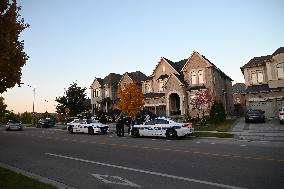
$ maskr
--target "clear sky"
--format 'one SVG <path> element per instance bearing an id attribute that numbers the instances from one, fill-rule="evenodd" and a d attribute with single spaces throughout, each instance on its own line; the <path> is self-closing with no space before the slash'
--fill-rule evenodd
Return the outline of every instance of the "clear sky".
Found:
<path id="1" fill-rule="evenodd" d="M 20 36 L 25 42 L 25 50 L 30 57 L 22 72 L 22 80 L 25 84 L 21 88 L 16 87 L 3 94 L 9 110 L 16 112 L 32 111 L 33 91 L 27 85 L 35 87 L 35 112 L 55 112 L 55 98 L 63 95 L 64 91 L 71 83 L 76 81 L 81 87 L 87 87 L 89 96 L 90 92 L 89 88 L 95 77 L 103 77 L 112 72 L 122 74 L 128 72 L 140 70 L 147 75 L 151 74 L 160 57 L 165 57 L 173 61 L 178 61 L 189 57 L 194 49 L 202 54 L 233 79 L 235 83 L 244 81 L 240 67 L 256 56 L 271 54 L 278 48 L 284 45 L 284 0 L 277 0 L 183 0 L 86 0 L 82 1 L 68 0 L 49 0 L 45 1 L 33 0 L 23 0 L 18 2 L 22 7 L 21 15 L 30 26 Z"/>

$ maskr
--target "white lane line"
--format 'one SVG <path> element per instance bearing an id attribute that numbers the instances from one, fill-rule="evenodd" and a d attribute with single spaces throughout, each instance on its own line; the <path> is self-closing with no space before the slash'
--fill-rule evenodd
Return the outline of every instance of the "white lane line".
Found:
<path id="1" fill-rule="evenodd" d="M 61 158 L 79 161 L 82 162 L 94 164 L 104 166 L 110 167 L 127 170 L 130 171 L 138 172 L 153 175 L 160 176 L 174 179 L 192 182 L 208 185 L 214 186 L 231 189 L 245 189 L 240 187 L 222 184 L 206 181 L 205 181 L 194 179 L 183 177 L 167 174 L 149 171 L 140 169 L 132 168 L 116 165 L 105 163 L 88 160 L 67 156 L 57 154 L 49 153 L 45 153 L 45 155 L 47 155 Z"/>
<path id="2" fill-rule="evenodd" d="M 198 144 L 200 144 L 200 142 L 195 142 Z"/>
<path id="3" fill-rule="evenodd" d="M 211 143 L 209 144 L 214 145 L 216 143 Z"/>
<path id="4" fill-rule="evenodd" d="M 243 145 L 245 144 L 241 145 L 240 146 L 244 147 L 248 145 Z"/>

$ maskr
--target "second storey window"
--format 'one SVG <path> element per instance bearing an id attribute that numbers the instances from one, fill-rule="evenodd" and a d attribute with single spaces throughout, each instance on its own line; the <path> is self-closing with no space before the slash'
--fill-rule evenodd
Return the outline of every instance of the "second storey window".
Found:
<path id="1" fill-rule="evenodd" d="M 279 63 L 281 64 L 277 64 L 276 68 L 277 74 L 278 79 L 284 79 L 284 63 Z"/>
<path id="2" fill-rule="evenodd" d="M 203 70 L 199 70 L 201 71 L 198 71 L 198 76 L 199 84 L 204 84 L 204 77 Z"/>
<path id="3" fill-rule="evenodd" d="M 160 92 L 164 91 L 164 81 L 163 80 L 159 80 L 159 90 Z"/>
<path id="4" fill-rule="evenodd" d="M 257 77 L 258 83 L 263 83 L 264 79 L 263 81 L 263 72 L 261 71 L 257 71 Z"/>
<path id="5" fill-rule="evenodd" d="M 257 84 L 257 76 L 256 72 L 252 72 L 251 75 L 251 80 L 252 84 Z"/>
<path id="6" fill-rule="evenodd" d="M 100 97 L 100 89 L 95 89 L 94 92 L 94 97 Z"/>
<path id="7" fill-rule="evenodd" d="M 109 97 L 109 92 L 107 88 L 105 91 L 105 97 Z"/>
<path id="8" fill-rule="evenodd" d="M 150 84 L 145 84 L 145 91 L 146 93 L 150 93 L 151 92 L 151 88 Z"/>
<path id="9" fill-rule="evenodd" d="M 196 85 L 197 83 L 197 76 L 195 72 L 191 72 L 191 81 L 192 85 Z"/>

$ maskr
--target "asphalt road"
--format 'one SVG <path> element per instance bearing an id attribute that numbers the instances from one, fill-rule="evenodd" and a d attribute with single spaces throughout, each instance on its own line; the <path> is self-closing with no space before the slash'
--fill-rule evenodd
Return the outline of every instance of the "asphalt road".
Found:
<path id="1" fill-rule="evenodd" d="M 112 134 L 104 135 L 70 134 L 65 131 L 60 130 L 27 128 L 22 131 L 6 131 L 1 127 L 0 132 L 0 162 L 26 171 L 67 185 L 74 188 L 91 189 L 97 188 L 101 189 L 122 188 L 161 188 L 165 189 L 176 188 L 230 188 L 234 189 L 241 188 L 284 188 L 284 143 L 258 142 L 252 142 L 232 140 L 186 138 L 173 141 L 157 138 L 132 138 L 128 136 L 120 138 Z"/>

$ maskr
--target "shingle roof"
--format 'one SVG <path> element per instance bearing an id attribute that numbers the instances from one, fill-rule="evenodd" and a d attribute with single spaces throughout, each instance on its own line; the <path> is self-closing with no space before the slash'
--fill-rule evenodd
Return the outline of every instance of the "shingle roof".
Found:
<path id="1" fill-rule="evenodd" d="M 181 71 L 183 67 L 186 63 L 188 59 L 185 59 L 178 62 L 174 62 L 164 57 L 163 58 L 178 72 L 179 73 L 181 73 Z"/>
<path id="2" fill-rule="evenodd" d="M 269 92 L 269 88 L 268 84 L 263 84 L 261 85 L 256 85 L 248 86 L 246 90 L 245 91 L 246 93 L 250 93 L 265 92 Z"/>
<path id="3" fill-rule="evenodd" d="M 220 69 L 208 59 L 203 55 L 201 55 L 204 59 L 212 65 L 214 69 L 218 71 L 221 75 L 222 76 L 229 79 L 229 80 L 233 81 L 231 78 L 222 71 L 220 70 L 222 69 Z"/>
<path id="4" fill-rule="evenodd" d="M 99 78 L 96 78 L 96 80 L 100 83 L 98 84 L 103 85 L 103 79 Z"/>
<path id="5" fill-rule="evenodd" d="M 122 75 L 114 73 L 111 73 L 103 79 L 103 83 L 104 85 L 107 84 L 111 86 L 115 86 L 116 87 L 120 80 L 122 76 Z"/>
<path id="6" fill-rule="evenodd" d="M 141 83 L 141 81 L 147 80 L 147 76 L 143 73 L 139 71 L 135 71 L 137 72 L 133 72 L 127 73 L 130 78 L 138 83 Z"/>
<path id="7" fill-rule="evenodd" d="M 277 49 L 272 55 L 273 56 L 278 55 L 276 54 L 284 53 L 284 47 L 281 47 Z"/>
<path id="8" fill-rule="evenodd" d="M 145 99 L 151 99 L 156 98 L 160 98 L 165 96 L 165 93 L 148 93 L 144 94 Z"/>
<path id="9" fill-rule="evenodd" d="M 165 75 L 160 75 L 158 79 L 157 77 L 157 80 L 162 79 L 162 80 L 169 77 L 169 75 L 167 74 L 163 74 Z"/>
<path id="10" fill-rule="evenodd" d="M 282 47 L 278 48 L 272 55 L 269 55 L 257 57 L 252 58 L 250 61 L 243 66 L 242 65 L 241 69 L 243 73 L 244 68 L 257 66 L 264 65 L 265 65 L 265 61 L 268 61 L 269 60 L 274 56 L 281 53 L 284 53 L 284 47 Z"/>
<path id="11" fill-rule="evenodd" d="M 240 93 L 240 94 L 245 92 L 246 88 L 246 85 L 243 83 L 237 83 L 233 85 L 232 88 L 232 93 Z"/>

